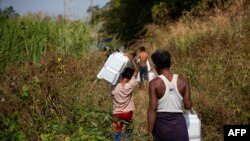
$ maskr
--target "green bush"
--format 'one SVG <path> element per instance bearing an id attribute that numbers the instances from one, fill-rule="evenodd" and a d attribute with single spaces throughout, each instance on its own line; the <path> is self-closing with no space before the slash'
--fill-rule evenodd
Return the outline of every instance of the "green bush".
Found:
<path id="1" fill-rule="evenodd" d="M 18 141 L 24 141 L 26 138 L 25 133 L 23 133 L 18 122 L 17 121 L 17 115 L 19 114 L 15 114 L 11 115 L 11 117 L 4 116 L 1 112 L 0 114 L 0 140 Z"/>
<path id="2" fill-rule="evenodd" d="M 161 2 L 158 4 L 156 4 L 153 6 L 151 12 L 152 10 L 152 18 L 155 23 L 160 24 L 165 24 L 168 19 L 169 21 L 168 16 L 169 18 L 167 6 L 165 2 Z"/>

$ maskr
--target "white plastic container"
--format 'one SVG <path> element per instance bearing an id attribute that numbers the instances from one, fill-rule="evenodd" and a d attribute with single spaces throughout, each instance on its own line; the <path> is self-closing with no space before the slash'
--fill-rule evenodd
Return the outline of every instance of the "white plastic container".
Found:
<path id="1" fill-rule="evenodd" d="M 153 71 L 149 71 L 148 74 L 149 81 L 150 81 L 156 77 L 155 73 Z"/>
<path id="2" fill-rule="evenodd" d="M 148 71 L 148 81 L 150 81 L 156 77 L 155 73 L 152 71 Z M 137 81 L 139 82 L 140 80 L 140 75 L 138 71 Z"/>
<path id="3" fill-rule="evenodd" d="M 105 63 L 103 67 L 99 73 L 98 72 L 97 78 L 105 80 L 113 85 L 115 85 L 117 82 L 119 78 L 120 74 L 124 69 L 129 61 L 129 59 L 122 53 L 116 52 L 112 54 L 111 54 Z"/>
<path id="4" fill-rule="evenodd" d="M 197 114 L 192 108 L 191 110 L 185 111 L 184 114 L 183 114 L 187 125 L 189 137 L 189 141 L 201 141 L 201 122 L 197 115 Z"/>

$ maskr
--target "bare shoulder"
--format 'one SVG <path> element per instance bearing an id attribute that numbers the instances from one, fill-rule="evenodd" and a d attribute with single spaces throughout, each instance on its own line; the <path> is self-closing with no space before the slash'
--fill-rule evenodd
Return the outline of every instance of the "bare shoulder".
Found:
<path id="1" fill-rule="evenodd" d="M 149 82 L 149 94 L 151 94 L 155 96 L 157 96 L 158 99 L 162 97 L 164 95 L 166 88 L 166 87 L 163 81 L 160 77 L 157 77 L 155 78 Z"/>
<path id="2" fill-rule="evenodd" d="M 158 77 L 156 77 L 149 82 L 149 86 L 156 86 L 162 82 L 162 80 Z"/>
<path id="3" fill-rule="evenodd" d="M 181 74 L 179 74 L 178 76 L 178 80 L 177 84 L 178 82 L 178 87 L 181 88 L 183 88 L 189 86 L 189 81 L 186 77 Z"/>
<path id="4" fill-rule="evenodd" d="M 151 89 L 161 90 L 165 88 L 165 85 L 162 79 L 158 77 L 157 77 L 153 79 L 149 82 L 149 89 L 150 89 L 153 90 Z"/>
<path id="5" fill-rule="evenodd" d="M 178 77 L 178 81 L 182 82 L 183 83 L 188 83 L 188 81 L 187 77 L 183 76 L 185 75 L 179 74 Z"/>

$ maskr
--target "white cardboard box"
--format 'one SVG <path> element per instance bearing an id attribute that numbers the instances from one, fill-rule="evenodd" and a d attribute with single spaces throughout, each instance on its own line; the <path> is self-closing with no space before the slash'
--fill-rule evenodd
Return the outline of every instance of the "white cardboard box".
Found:
<path id="1" fill-rule="evenodd" d="M 116 52 L 112 54 L 111 54 L 107 60 L 99 73 L 98 72 L 97 78 L 105 80 L 113 85 L 115 85 L 117 82 L 119 78 L 120 74 L 124 69 L 126 67 L 129 60 L 123 53 Z"/>

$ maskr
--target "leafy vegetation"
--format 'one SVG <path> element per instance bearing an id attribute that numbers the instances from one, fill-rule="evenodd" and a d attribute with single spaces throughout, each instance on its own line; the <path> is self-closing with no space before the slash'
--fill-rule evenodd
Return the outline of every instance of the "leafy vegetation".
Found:
<path id="1" fill-rule="evenodd" d="M 126 42 L 143 37 L 147 32 L 144 27 L 146 25 L 153 22 L 161 25 L 165 25 L 177 20 L 184 15 L 190 15 L 198 17 L 199 16 L 206 16 L 215 13 L 218 8 L 223 10 L 234 3 L 230 0 L 184 0 L 186 1 L 180 0 L 137 0 L 112 0 L 108 4 L 109 8 L 106 6 L 102 8 L 96 7 L 90 8 L 89 11 L 92 9 L 94 11 L 91 19 L 91 23 L 96 23 L 104 21 L 104 26 L 105 32 L 112 35 L 121 40 Z"/>
<path id="2" fill-rule="evenodd" d="M 107 83 L 96 79 L 96 75 L 102 67 L 106 56 L 98 50 L 89 47 L 93 39 L 89 36 L 91 29 L 81 22 L 72 22 L 61 19 L 56 20 L 40 19 L 36 17 L 22 17 L 6 18 L 0 20 L 0 53 L 1 57 L 0 94 L 0 140 L 82 140 L 106 140 L 113 140 L 113 132 L 110 125 L 112 116 L 112 105 L 109 96 L 110 87 Z M 191 90 L 194 107 L 202 122 L 202 140 L 207 141 L 215 140 L 223 141 L 223 124 L 250 124 L 249 101 L 250 95 L 249 72 L 250 32 L 249 1 L 238 1 L 224 9 L 224 5 L 213 14 L 203 11 L 210 3 L 227 2 L 222 0 L 208 1 L 200 1 L 201 7 L 193 7 L 190 12 L 180 17 L 178 21 L 167 21 L 167 26 L 151 24 L 142 27 L 146 29 L 145 36 L 140 37 L 144 40 L 131 47 L 127 51 L 136 50 L 140 45 L 144 45 L 150 53 L 158 48 L 169 49 L 173 56 L 173 71 L 187 76 L 191 83 Z M 147 131 L 146 113 L 148 98 L 146 90 L 137 89 L 134 94 L 136 110 L 134 116 L 134 130 L 132 140 L 139 141 L 148 140 Z M 148 14 L 158 13 L 164 9 L 168 2 L 159 1 L 148 5 L 150 9 Z M 121 7 L 126 9 L 125 4 L 114 0 L 111 4 L 112 16 L 122 15 Z M 125 27 L 129 25 L 112 25 L 117 34 L 123 34 L 122 30 L 116 28 Z M 136 2 L 127 1 L 126 6 L 134 5 Z M 122 22 L 115 18 L 109 22 Z M 105 15 L 109 11 L 103 11 Z M 128 20 L 128 24 L 133 22 Z M 138 9 L 142 8 L 139 4 Z"/>
<path id="3" fill-rule="evenodd" d="M 197 1 L 189 0 L 181 1 L 183 0 L 158 0 L 154 1 L 148 0 L 136 0 L 138 1 L 130 0 L 111 0 L 109 4 L 109 8 L 102 9 L 101 19 L 105 21 L 104 27 L 106 32 L 110 34 L 115 34 L 120 40 L 128 41 L 132 39 L 137 38 L 145 34 L 143 31 L 143 26 L 154 21 L 158 23 L 157 21 L 164 21 L 172 19 L 177 19 L 182 16 L 183 11 L 190 11 L 192 7 L 196 6 L 198 3 Z M 94 19 L 98 21 L 100 14 L 91 18 Z M 162 23 L 167 23 L 165 22 L 159 22 Z M 200 1 L 202 0 L 197 0 Z"/>
<path id="4" fill-rule="evenodd" d="M 4 10 L 0 9 L 0 17 L 3 18 L 10 18 L 17 17 L 20 15 L 17 13 L 16 12 L 12 6 L 9 7 L 6 7 Z"/>
<path id="5" fill-rule="evenodd" d="M 96 71 L 94 71 L 98 65 L 98 60 L 101 59 L 92 53 L 93 58 L 84 57 L 79 59 L 71 55 L 67 55 L 50 53 L 46 53 L 46 55 L 42 56 L 39 65 L 35 64 L 29 64 L 25 67 L 21 68 L 16 65 L 12 65 L 8 67 L 1 81 L 0 92 L 1 101 L 0 104 L 0 110 L 3 115 L 1 119 L 6 120 L 10 119 L 14 122 L 1 127 L 1 131 L 6 131 L 3 137 L 8 137 L 11 133 L 20 132 L 24 133 L 27 140 L 63 140 L 69 138 L 69 139 L 90 140 L 98 140 L 98 138 L 102 138 L 104 140 L 111 135 L 109 133 L 111 129 L 109 125 L 110 115 L 109 101 L 101 101 L 106 100 L 107 95 L 103 94 L 103 91 L 108 91 L 108 87 L 103 87 L 105 84 L 96 85 L 96 81 L 95 77 Z M 12 115 L 15 111 L 17 116 L 13 119 Z M 23 138 L 23 133 L 19 135 Z M 100 108 L 102 107 L 107 107 L 107 109 Z M 14 129 L 7 129 L 12 128 L 12 123 Z M 100 134 L 98 137 L 96 133 Z"/>
<path id="6" fill-rule="evenodd" d="M 22 64 L 28 61 L 37 63 L 42 53 L 56 50 L 61 52 L 70 53 L 79 56 L 83 55 L 88 49 L 93 39 L 89 36 L 90 32 L 89 28 L 85 24 L 81 22 L 67 22 L 58 20 L 56 21 L 49 20 L 36 18 L 21 17 L 17 19 L 9 18 L 2 17 L 0 23 L 0 51 L 1 55 L 0 64 L 0 72 L 2 72 L 7 64 L 12 63 Z"/>

